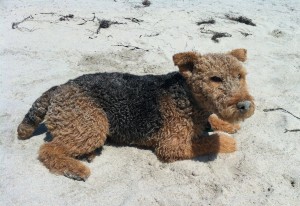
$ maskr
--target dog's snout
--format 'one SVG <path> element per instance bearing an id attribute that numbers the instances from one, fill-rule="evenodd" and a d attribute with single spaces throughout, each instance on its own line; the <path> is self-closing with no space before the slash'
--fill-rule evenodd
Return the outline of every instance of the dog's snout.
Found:
<path id="1" fill-rule="evenodd" d="M 238 107 L 239 111 L 243 113 L 243 112 L 247 112 L 249 109 L 251 105 L 251 102 L 249 101 L 241 101 L 243 102 L 239 102 L 237 105 L 237 109 Z"/>

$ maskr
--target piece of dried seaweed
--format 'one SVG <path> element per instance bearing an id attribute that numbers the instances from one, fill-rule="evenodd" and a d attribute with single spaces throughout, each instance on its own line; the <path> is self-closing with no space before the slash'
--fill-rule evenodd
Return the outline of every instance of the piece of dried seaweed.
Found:
<path id="1" fill-rule="evenodd" d="M 144 49 L 136 46 L 126 45 L 122 44 L 119 44 L 115 45 L 111 45 L 114 46 L 122 47 L 129 48 L 131 50 L 142 50 L 148 52 L 149 50 L 148 49 Z"/>
<path id="2" fill-rule="evenodd" d="M 138 23 L 143 22 L 143 20 L 135 18 L 125 18 L 123 19 L 129 20 L 135 23 L 136 23 L 140 24 Z"/>
<path id="3" fill-rule="evenodd" d="M 97 34 L 99 33 L 101 28 L 105 28 L 104 29 L 108 28 L 113 24 L 125 24 L 127 23 L 122 23 L 120 22 L 107 20 L 103 19 L 103 20 L 98 19 L 99 23 L 99 24 L 98 28 L 96 32 Z"/>
<path id="4" fill-rule="evenodd" d="M 144 5 L 144 7 L 149 7 L 151 4 L 152 3 L 148 0 L 143 0 L 142 5 Z"/>
<path id="5" fill-rule="evenodd" d="M 211 39 L 212 40 L 217 43 L 219 42 L 218 38 L 227 37 L 231 37 L 232 35 L 228 33 L 224 32 L 226 33 L 216 32 L 215 32 Z"/>
<path id="6" fill-rule="evenodd" d="M 240 31 L 241 34 L 245 37 L 246 37 L 248 36 L 253 34 L 249 33 Z"/>
<path id="7" fill-rule="evenodd" d="M 218 38 L 227 37 L 231 37 L 232 35 L 226 32 L 218 32 L 211 30 L 207 30 L 203 27 L 204 28 L 200 28 L 200 32 L 202 33 L 209 34 L 213 34 L 212 38 L 211 36 L 211 40 L 212 40 L 217 43 L 219 42 Z"/>
<path id="8" fill-rule="evenodd" d="M 69 14 L 67 15 L 61 16 L 59 19 L 59 21 L 67 21 L 65 20 L 69 21 L 70 18 L 74 18 L 74 15 L 73 14 Z"/>
<path id="9" fill-rule="evenodd" d="M 215 20 L 213 19 L 207 19 L 209 20 L 205 20 L 196 22 L 196 23 L 198 26 L 204 24 L 215 24 Z"/>
<path id="10" fill-rule="evenodd" d="M 225 17 L 230 20 L 235 21 L 246 24 L 247 25 L 256 26 L 256 24 L 252 22 L 252 20 L 246 17 L 242 16 L 235 17 L 228 14 L 226 14 Z"/>

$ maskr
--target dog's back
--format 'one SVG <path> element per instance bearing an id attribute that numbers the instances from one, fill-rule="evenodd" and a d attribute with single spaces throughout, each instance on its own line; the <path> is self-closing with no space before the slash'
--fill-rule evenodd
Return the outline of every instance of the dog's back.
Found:
<path id="1" fill-rule="evenodd" d="M 181 75 L 177 72 L 173 72 L 165 75 L 149 75 L 139 76 L 125 73 L 101 73 L 84 75 L 76 79 L 69 82 L 82 90 L 97 103 L 98 106 L 104 110 L 108 118 L 110 127 L 109 136 L 114 142 L 131 144 L 138 141 L 142 141 L 150 137 L 162 127 L 163 122 L 160 107 L 161 98 L 169 95 L 173 95 L 177 93 L 182 93 L 181 98 L 186 98 L 186 92 L 183 88 L 185 83 Z"/>

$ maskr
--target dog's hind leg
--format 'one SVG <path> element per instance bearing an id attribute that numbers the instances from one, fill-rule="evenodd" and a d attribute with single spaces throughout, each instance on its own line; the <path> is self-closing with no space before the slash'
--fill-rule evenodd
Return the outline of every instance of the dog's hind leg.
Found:
<path id="1" fill-rule="evenodd" d="M 41 146 L 39 154 L 39 159 L 51 172 L 63 175 L 78 180 L 85 180 L 90 174 L 90 170 L 83 164 L 75 158 L 83 155 L 92 153 L 96 149 L 100 147 L 105 143 L 109 130 L 108 120 L 104 111 L 79 89 L 75 86 L 66 85 L 55 95 L 45 119 L 45 123 L 53 137 L 53 141 L 45 144 Z"/>
<path id="2" fill-rule="evenodd" d="M 51 98 L 54 92 L 57 88 L 57 86 L 55 86 L 50 89 L 44 93 L 35 101 L 30 109 L 18 127 L 17 132 L 18 130 L 18 138 L 21 139 L 26 139 L 30 138 L 33 133 L 37 127 L 38 127 L 39 123 L 43 121 L 46 114 L 47 113 Z"/>

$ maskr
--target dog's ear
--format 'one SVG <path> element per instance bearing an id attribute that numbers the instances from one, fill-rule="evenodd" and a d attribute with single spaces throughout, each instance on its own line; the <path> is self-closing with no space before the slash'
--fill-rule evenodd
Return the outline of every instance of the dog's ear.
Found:
<path id="1" fill-rule="evenodd" d="M 229 54 L 237 58 L 239 61 L 244 62 L 246 61 L 247 57 L 247 50 L 245 49 L 240 48 L 242 49 L 235 49 L 229 52 L 228 54 Z"/>
<path id="2" fill-rule="evenodd" d="M 184 76 L 186 78 L 190 77 L 192 74 L 193 68 L 194 70 L 194 65 L 199 57 L 199 55 L 195 52 L 186 52 L 182 53 L 178 53 L 173 56 L 173 61 L 175 65 L 179 67 L 179 70 L 183 77 Z"/>

